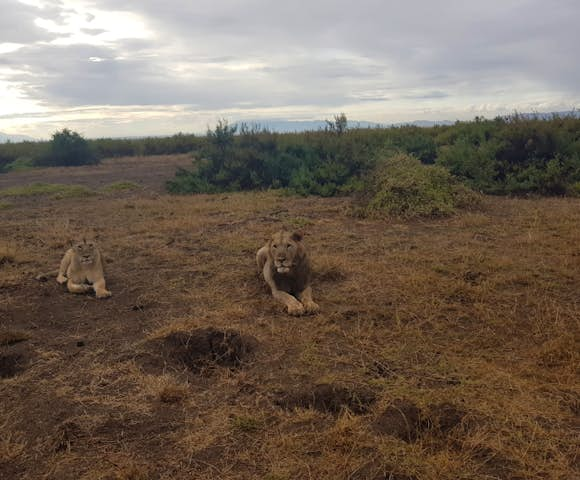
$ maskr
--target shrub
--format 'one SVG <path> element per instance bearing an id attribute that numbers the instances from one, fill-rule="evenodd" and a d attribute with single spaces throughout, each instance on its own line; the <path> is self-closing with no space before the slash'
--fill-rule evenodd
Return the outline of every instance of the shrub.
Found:
<path id="1" fill-rule="evenodd" d="M 12 171 L 25 171 L 34 168 L 35 164 L 34 159 L 27 157 L 18 157 L 17 159 L 10 163 L 5 166 L 5 169 L 7 172 Z"/>
<path id="2" fill-rule="evenodd" d="M 49 144 L 49 151 L 37 161 L 38 165 L 47 166 L 72 166 L 96 164 L 100 162 L 87 141 L 81 135 L 65 128 L 62 131 L 54 133 Z"/>
<path id="3" fill-rule="evenodd" d="M 440 166 L 423 165 L 419 160 L 409 155 L 401 153 L 379 162 L 367 180 L 366 187 L 358 201 L 359 205 L 355 212 L 364 217 L 376 217 L 393 216 L 407 218 L 451 215 L 459 208 L 469 207 L 476 204 L 478 196 L 467 187 L 460 183 L 444 168 Z"/>

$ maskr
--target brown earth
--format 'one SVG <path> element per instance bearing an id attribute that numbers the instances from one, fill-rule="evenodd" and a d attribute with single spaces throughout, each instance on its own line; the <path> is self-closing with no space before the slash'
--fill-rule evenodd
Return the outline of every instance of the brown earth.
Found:
<path id="1" fill-rule="evenodd" d="M 349 199 L 291 198 L 275 192 L 174 197 L 157 193 L 174 170 L 158 159 L 158 171 L 147 161 L 129 161 L 122 173 L 113 170 L 104 177 L 78 168 L 47 170 L 42 182 L 83 183 L 97 190 L 103 183 L 143 180 L 145 188 L 136 191 L 69 199 L 7 200 L 11 205 L 0 210 L 0 476 L 5 479 L 420 479 L 571 479 L 579 476 L 578 446 L 580 274 L 580 199 L 485 199 L 481 211 L 464 213 L 448 219 L 416 222 L 358 220 L 348 216 Z M 304 229 L 315 272 L 314 297 L 323 310 L 318 315 L 292 318 L 275 304 L 256 272 L 254 255 L 264 240 L 282 225 Z M 67 293 L 54 279 L 39 283 L 34 276 L 57 268 L 68 239 L 96 232 L 106 261 L 110 300 Z M 31 180 L 34 172 L 0 177 L 1 188 Z"/>
<path id="2" fill-rule="evenodd" d="M 160 192 L 164 191 L 165 181 L 172 178 L 177 168 L 189 168 L 193 165 L 191 155 L 183 154 L 183 155 L 135 157 L 127 157 L 108 159 L 103 160 L 99 165 L 91 166 L 65 167 L 42 168 L 4 174 L 0 174 L 0 190 L 8 187 L 38 183 L 75 184 L 97 189 L 117 181 L 131 181 L 148 189 Z"/>

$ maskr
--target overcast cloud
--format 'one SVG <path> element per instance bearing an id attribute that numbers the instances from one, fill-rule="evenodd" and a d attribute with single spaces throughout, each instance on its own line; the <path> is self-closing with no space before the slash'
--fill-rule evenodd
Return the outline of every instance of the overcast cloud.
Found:
<path id="1" fill-rule="evenodd" d="M 165 134 L 203 130 L 217 119 L 323 119 L 344 111 L 350 119 L 387 123 L 420 119 L 468 119 L 478 115 L 492 116 L 506 112 L 568 110 L 580 106 L 580 65 L 577 50 L 580 40 L 580 3 L 576 0 L 490 0 L 486 2 L 458 0 L 358 0 L 317 0 L 285 2 L 266 0 L 198 0 L 191 2 L 172 0 L 85 0 L 3 0 L 0 21 L 0 131 L 46 137 L 57 128 L 71 127 L 90 137 L 103 136 Z"/>

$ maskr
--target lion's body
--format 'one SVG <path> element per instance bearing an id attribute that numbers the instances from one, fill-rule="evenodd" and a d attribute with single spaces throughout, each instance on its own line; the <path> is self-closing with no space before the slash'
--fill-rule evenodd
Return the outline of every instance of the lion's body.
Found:
<path id="1" fill-rule="evenodd" d="M 316 313 L 320 307 L 313 301 L 310 283 L 311 279 L 311 269 L 309 260 L 300 234 L 285 231 L 281 230 L 273 235 L 270 241 L 257 252 L 256 259 L 258 267 L 262 272 L 265 280 L 272 292 L 273 297 L 287 307 L 288 313 L 292 315 L 301 315 L 305 313 Z"/>
<path id="2" fill-rule="evenodd" d="M 94 290 L 97 298 L 106 298 L 111 296 L 111 292 L 106 289 L 102 259 L 99 249 L 94 242 L 88 242 L 84 241 L 76 244 L 66 252 L 61 262 L 57 278 L 58 283 L 62 284 L 66 283 L 69 292 L 74 293 L 84 293 Z"/>

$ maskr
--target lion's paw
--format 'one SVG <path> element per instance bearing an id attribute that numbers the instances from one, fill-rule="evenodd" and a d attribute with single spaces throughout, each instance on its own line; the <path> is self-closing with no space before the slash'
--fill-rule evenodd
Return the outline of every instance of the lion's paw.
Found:
<path id="1" fill-rule="evenodd" d="M 59 284 L 63 284 L 67 282 L 67 277 L 66 277 L 63 275 L 59 274 L 56 279 Z"/>
<path id="2" fill-rule="evenodd" d="M 96 293 L 96 298 L 101 299 L 108 298 L 112 296 L 112 294 L 110 291 L 106 290 L 102 291 L 100 291 Z"/>
<path id="3" fill-rule="evenodd" d="M 302 304 L 297 302 L 296 304 L 289 305 L 288 308 L 288 314 L 294 316 L 299 316 L 304 314 L 305 313 L 305 309 L 303 305 Z"/>
<path id="4" fill-rule="evenodd" d="M 304 307 L 305 313 L 311 313 L 309 314 L 317 313 L 321 310 L 318 304 L 313 301 L 309 301 L 311 302 L 306 302 L 304 303 Z"/>

